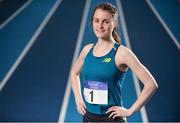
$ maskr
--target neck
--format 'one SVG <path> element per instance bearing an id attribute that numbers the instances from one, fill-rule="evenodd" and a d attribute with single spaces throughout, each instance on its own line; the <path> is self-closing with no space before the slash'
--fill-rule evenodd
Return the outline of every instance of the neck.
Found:
<path id="1" fill-rule="evenodd" d="M 116 41 L 112 38 L 114 37 L 112 37 L 105 39 L 99 38 L 97 44 L 99 45 L 97 46 L 104 47 L 108 47 L 110 45 L 114 44 Z"/>

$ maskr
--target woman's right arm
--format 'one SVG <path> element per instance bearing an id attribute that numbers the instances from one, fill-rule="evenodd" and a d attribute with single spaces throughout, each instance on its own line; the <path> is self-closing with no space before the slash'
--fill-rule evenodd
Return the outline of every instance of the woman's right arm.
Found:
<path id="1" fill-rule="evenodd" d="M 85 57 L 89 51 L 92 47 L 92 44 L 89 44 L 85 46 L 81 52 L 78 58 L 74 64 L 71 70 L 70 76 L 71 84 L 74 95 L 77 108 L 78 112 L 83 115 L 86 113 L 86 107 L 83 100 L 81 93 L 80 81 L 79 76 L 80 73 L 82 69 Z"/>

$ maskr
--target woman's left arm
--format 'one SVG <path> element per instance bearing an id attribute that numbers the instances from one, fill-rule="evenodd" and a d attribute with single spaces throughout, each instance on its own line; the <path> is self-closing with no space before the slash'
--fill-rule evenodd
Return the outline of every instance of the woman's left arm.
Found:
<path id="1" fill-rule="evenodd" d="M 138 59 L 131 50 L 123 46 L 120 46 L 122 47 L 118 49 L 117 55 L 119 55 L 117 59 L 122 60 L 120 61 L 121 63 L 119 64 L 126 64 L 137 76 L 143 84 L 144 85 L 143 89 L 140 94 L 136 101 L 134 103 L 129 109 L 124 109 L 126 108 L 114 106 L 109 109 L 108 112 L 113 112 L 115 113 L 111 113 L 111 116 L 115 115 L 114 116 L 114 117 L 119 116 L 129 116 L 133 114 L 141 108 L 150 98 L 158 87 L 158 86 L 155 79 L 154 78 L 144 65 L 142 65 Z"/>

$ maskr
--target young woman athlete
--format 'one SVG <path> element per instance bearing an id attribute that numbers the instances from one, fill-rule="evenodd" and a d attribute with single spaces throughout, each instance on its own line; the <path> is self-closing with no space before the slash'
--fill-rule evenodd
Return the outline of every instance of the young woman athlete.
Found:
<path id="1" fill-rule="evenodd" d="M 130 116 L 139 110 L 149 99 L 157 88 L 158 86 L 155 80 L 149 71 L 143 66 L 135 55 L 130 49 L 125 46 L 121 44 L 120 38 L 117 32 L 118 22 L 118 16 L 117 9 L 112 5 L 108 3 L 103 3 L 96 6 L 93 13 L 92 20 L 92 24 L 93 30 L 98 39 L 95 44 L 89 44 L 84 47 L 81 52 L 77 60 L 73 66 L 71 72 L 71 82 L 77 108 L 78 112 L 83 116 L 83 121 L 86 122 L 124 122 L 126 117 Z M 121 101 L 121 85 L 125 74 L 129 67 L 137 76 L 144 85 L 143 89 L 140 94 L 140 95 L 131 107 L 127 109 L 122 106 Z M 79 75 L 82 71 L 83 80 L 80 83 Z"/>

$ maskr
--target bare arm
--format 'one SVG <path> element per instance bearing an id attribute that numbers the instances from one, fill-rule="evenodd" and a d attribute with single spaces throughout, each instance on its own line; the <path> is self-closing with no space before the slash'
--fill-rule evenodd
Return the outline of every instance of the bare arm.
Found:
<path id="1" fill-rule="evenodd" d="M 142 65 L 135 55 L 133 53 L 131 50 L 127 49 L 126 53 L 124 55 L 124 63 L 128 65 L 127 66 L 131 68 L 134 73 L 135 71 L 135 73 L 140 80 L 143 84 L 144 85 L 143 89 L 138 98 L 135 102 L 131 107 L 129 110 L 129 113 L 132 114 L 137 111 L 147 102 L 158 87 L 158 86 L 154 78 L 151 74 L 146 68 L 144 65 Z"/>
<path id="2" fill-rule="evenodd" d="M 150 98 L 158 87 L 156 81 L 151 74 L 145 67 L 145 66 L 140 63 L 140 62 L 131 50 L 123 46 L 120 46 L 117 53 L 118 57 L 117 60 L 119 61 L 118 64 L 126 64 L 137 76 L 143 84 L 144 85 L 143 89 L 140 94 L 139 96 L 132 106 L 128 109 L 127 110 L 123 108 L 119 108 L 119 110 L 117 110 L 117 107 L 113 107 L 108 110 L 113 111 L 119 111 L 119 115 L 116 116 L 129 116 L 133 114 L 141 108 Z M 112 114 L 113 115 L 116 113 Z"/>
<path id="3" fill-rule="evenodd" d="M 86 45 L 81 52 L 78 58 L 74 64 L 71 70 L 70 77 L 72 89 L 74 94 L 75 100 L 77 107 L 78 112 L 83 115 L 84 115 L 85 111 L 86 113 L 85 109 L 85 105 L 84 102 L 82 98 L 81 91 L 80 82 L 79 75 L 82 69 L 84 61 L 84 59 L 87 54 L 92 46 L 92 44 L 88 44 L 90 45 Z"/>

